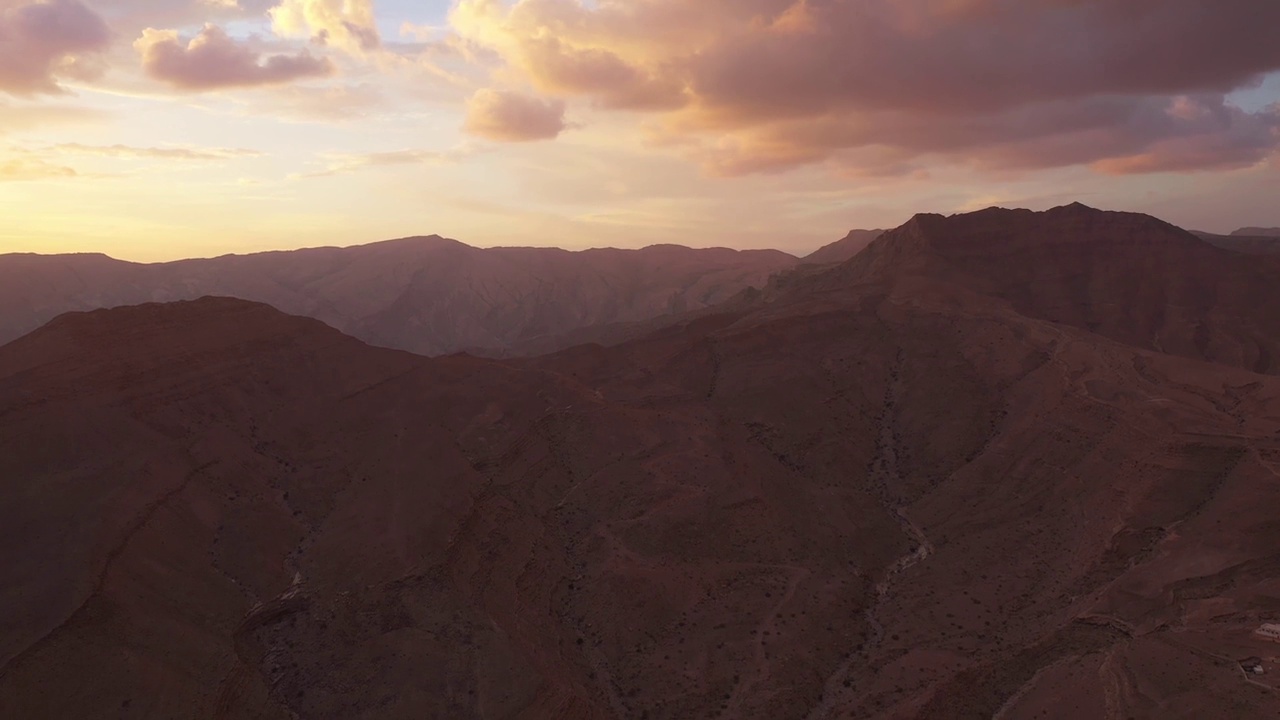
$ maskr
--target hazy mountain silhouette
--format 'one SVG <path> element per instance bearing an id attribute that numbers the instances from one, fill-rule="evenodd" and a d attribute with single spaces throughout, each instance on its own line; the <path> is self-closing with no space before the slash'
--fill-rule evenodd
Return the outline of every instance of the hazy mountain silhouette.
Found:
<path id="1" fill-rule="evenodd" d="M 1232 236 L 1255 237 L 1267 237 L 1280 238 L 1280 227 L 1269 228 L 1251 227 L 1245 227 L 1232 232 Z"/>
<path id="2" fill-rule="evenodd" d="M 1269 717 L 1280 711 L 1279 696 L 1249 684 L 1235 660 L 1271 648 L 1250 636 L 1257 622 L 1279 618 L 1280 378 L 1262 373 L 1253 335 L 1271 316 L 1246 301 L 1276 302 L 1270 264 L 1217 249 L 1152 218 L 1071 206 L 1042 213 L 993 210 L 950 218 L 920 215 L 843 265 L 779 276 L 766 288 L 616 346 L 584 345 L 534 359 L 427 358 L 367 346 L 320 323 L 224 297 L 66 315 L 0 350 L 0 692 L 2 717 L 423 718 L 808 718 Z"/>
<path id="3" fill-rule="evenodd" d="M 1280 236 L 1271 237 L 1263 235 L 1259 236 L 1239 235 L 1218 235 L 1211 233 L 1196 231 L 1193 234 L 1205 241 L 1218 247 L 1240 253 L 1254 255 L 1269 255 L 1280 254 Z"/>
<path id="4" fill-rule="evenodd" d="M 100 255 L 0 255 L 0 342 L 10 341 L 62 312 L 218 295 L 264 302 L 289 313 L 317 318 L 347 333 L 377 345 L 433 355 L 465 350 L 485 354 L 502 354 L 515 345 L 536 340 L 558 350 L 554 337 L 591 325 L 642 320 L 717 304 L 749 286 L 762 286 L 773 272 L 792 266 L 798 260 L 782 252 L 652 246 L 638 251 L 605 249 L 571 252 L 553 248 L 475 248 L 435 236 L 404 239 L 348 248 L 322 248 L 151 264 L 126 263 Z"/>

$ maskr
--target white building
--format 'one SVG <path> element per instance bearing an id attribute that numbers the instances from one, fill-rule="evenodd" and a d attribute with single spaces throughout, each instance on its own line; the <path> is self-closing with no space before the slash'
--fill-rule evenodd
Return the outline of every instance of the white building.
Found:
<path id="1" fill-rule="evenodd" d="M 1254 633 L 1258 636 L 1276 642 L 1280 642 L 1280 624 L 1262 624 Z"/>

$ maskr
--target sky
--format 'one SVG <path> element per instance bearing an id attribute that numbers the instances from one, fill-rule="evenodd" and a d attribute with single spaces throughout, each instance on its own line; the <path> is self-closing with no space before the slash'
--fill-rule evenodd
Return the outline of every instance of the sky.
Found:
<path id="1" fill-rule="evenodd" d="M 99 252 L 139 262 L 369 241 L 435 233 L 480 246 L 638 247 L 656 243 L 811 251 L 855 228 L 894 227 L 918 212 L 955 213 L 993 206 L 1046 208 L 1077 201 L 1098 207 L 1151 213 L 1187 228 L 1223 232 L 1244 226 L 1280 227 L 1280 2 L 1251 0 L 360 0 L 0 0 L 0 252 Z"/>

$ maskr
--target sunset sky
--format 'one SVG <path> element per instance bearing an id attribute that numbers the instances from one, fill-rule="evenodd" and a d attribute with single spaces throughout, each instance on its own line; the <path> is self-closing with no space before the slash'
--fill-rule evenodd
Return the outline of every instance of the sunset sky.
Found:
<path id="1" fill-rule="evenodd" d="M 809 251 L 856 228 L 894 226 L 919 211 L 950 213 L 996 205 L 1042 208 L 1077 200 L 1105 208 L 1149 212 L 1186 227 L 1224 232 L 1245 225 L 1280 226 L 1280 2 L 1267 0 L 288 0 L 0 0 L 0 251 L 100 251 L 124 259 L 153 260 L 332 244 L 347 245 L 406 235 L 438 233 L 476 245 L 641 246 L 660 242 Z"/>

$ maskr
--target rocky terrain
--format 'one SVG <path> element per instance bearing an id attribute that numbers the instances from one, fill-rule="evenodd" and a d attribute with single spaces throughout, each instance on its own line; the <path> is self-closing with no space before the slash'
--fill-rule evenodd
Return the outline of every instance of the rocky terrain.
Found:
<path id="1" fill-rule="evenodd" d="M 1226 251 L 1151 218 L 1075 206 L 1040 213 L 994 210 L 950 218 L 920 215 L 843 264 L 780 277 L 764 289 L 613 346 L 583 345 L 532 359 L 429 358 L 368 346 L 321 323 L 241 300 L 213 298 L 64 315 L 0 352 L 0 717 L 60 717 L 680 719 L 1274 717 L 1280 694 L 1240 671 L 1239 657 L 1277 654 L 1251 634 L 1260 622 L 1280 621 L 1280 385 L 1273 353 L 1277 269 L 1271 260 Z"/>
<path id="2" fill-rule="evenodd" d="M 553 248 L 477 248 L 434 236 L 404 239 L 348 248 L 322 248 L 151 264 L 127 263 L 101 255 L 0 255 L 0 343 L 15 339 L 61 313 L 158 301 L 163 302 L 217 295 L 263 302 L 288 313 L 317 318 L 346 333 L 376 345 L 433 355 L 464 351 L 498 356 L 525 342 L 560 350 L 558 337 L 590 326 L 640 321 L 715 305 L 750 287 L 761 287 L 774 272 L 793 266 L 798 259 L 781 252 L 653 246 L 638 250 L 605 249 L 571 252 Z"/>

